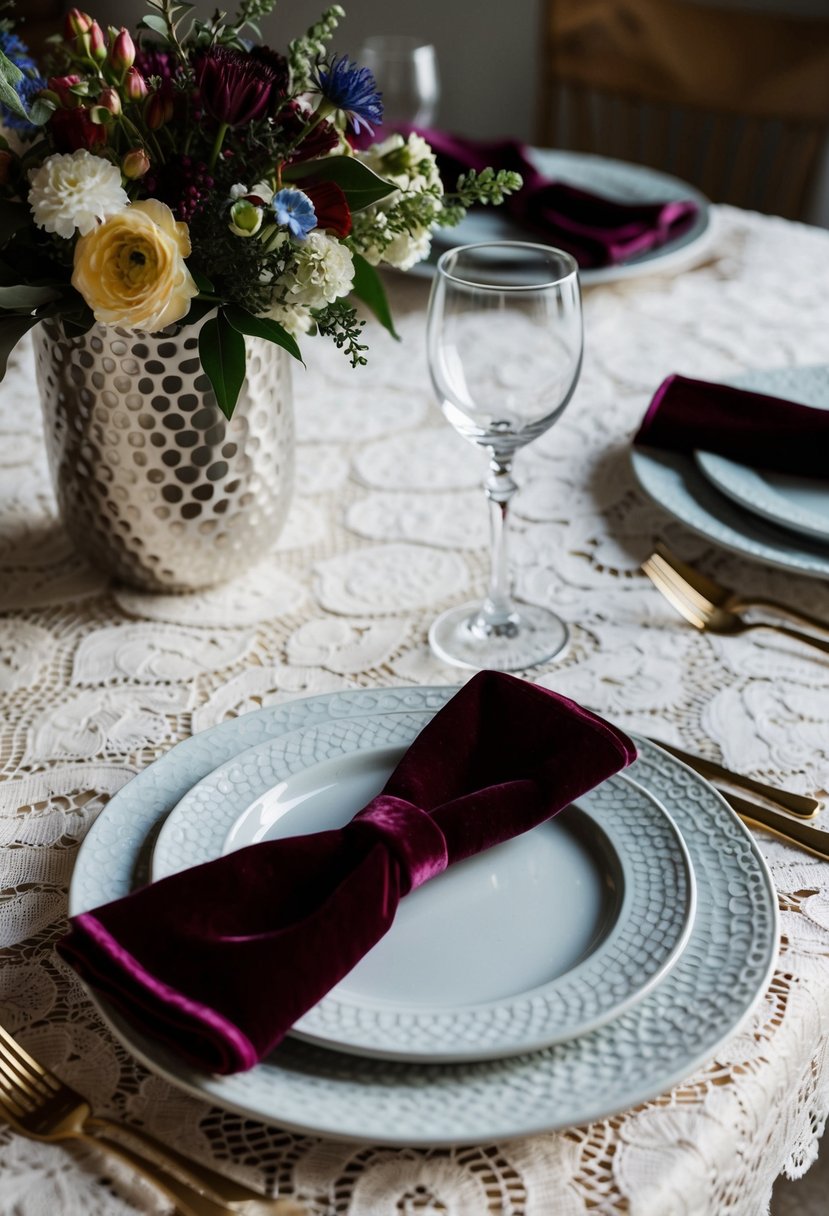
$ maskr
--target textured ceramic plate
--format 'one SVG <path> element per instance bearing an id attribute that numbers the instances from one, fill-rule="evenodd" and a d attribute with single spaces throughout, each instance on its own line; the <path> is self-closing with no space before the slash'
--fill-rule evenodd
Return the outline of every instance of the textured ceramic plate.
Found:
<path id="1" fill-rule="evenodd" d="M 539 169 L 549 176 L 624 203 L 692 200 L 698 205 L 698 213 L 694 222 L 683 234 L 655 249 L 635 256 L 618 265 L 580 270 L 580 282 L 586 286 L 626 279 L 646 273 L 679 269 L 700 262 L 712 245 L 715 233 L 708 200 L 697 190 L 681 180 L 647 167 L 582 153 L 533 148 L 530 156 Z M 537 234 L 531 235 L 497 208 L 472 211 L 456 228 L 439 230 L 435 233 L 431 257 L 411 269 L 408 274 L 431 276 L 439 254 L 454 246 L 485 241 L 539 239 Z"/>
<path id="2" fill-rule="evenodd" d="M 829 481 L 788 475 L 770 470 L 756 469 L 714 453 L 696 452 L 696 460 L 705 475 L 720 491 L 751 512 L 780 526 L 825 541 L 829 540 Z M 785 398 L 820 409 L 829 409 L 829 366 L 789 369 L 780 374 L 787 387 Z M 739 386 L 770 392 L 768 376 L 772 373 L 752 373 L 740 379 Z"/>
<path id="3" fill-rule="evenodd" d="M 449 1145 L 513 1139 L 608 1117 L 664 1092 L 707 1062 L 747 1018 L 771 979 L 777 948 L 777 904 L 770 875 L 751 836 L 711 785 L 649 742 L 639 740 L 640 756 L 629 772 L 651 794 L 668 806 L 688 848 L 697 885 L 697 908 L 688 942 L 679 960 L 656 989 L 626 1013 L 592 1033 L 540 1051 L 496 1061 L 438 1065 L 401 1063 L 360 1058 L 291 1039 L 251 1071 L 226 1078 L 198 1072 L 129 1026 L 93 995 L 102 1015 L 125 1046 L 149 1068 L 196 1095 L 250 1117 L 298 1131 L 340 1140 L 397 1145 Z M 69 894 L 73 915 L 125 894 L 147 878 L 150 851 L 159 825 L 192 785 L 245 748 L 314 723 L 378 711 L 437 711 L 456 690 L 423 687 L 348 691 L 284 703 L 228 721 L 184 741 L 142 772 L 116 795 L 95 822 L 80 849 Z"/>
<path id="4" fill-rule="evenodd" d="M 596 1028 L 632 1005 L 658 981 L 677 958 L 691 928 L 695 887 L 685 845 L 661 806 L 638 785 L 617 776 L 590 793 L 551 822 L 451 868 L 402 901 L 391 930 L 337 987 L 294 1025 L 294 1034 L 318 1044 L 366 1055 L 429 1062 L 495 1058 L 533 1050 Z M 254 747 L 217 769 L 191 790 L 168 817 L 153 851 L 152 877 L 160 878 L 250 844 L 343 825 L 383 788 L 393 767 L 432 714 L 388 712 L 313 726 Z"/>
<path id="5" fill-rule="evenodd" d="M 744 556 L 805 575 L 823 578 L 829 577 L 829 550 L 825 544 L 766 521 L 752 511 L 744 510 L 712 484 L 692 456 L 666 451 L 632 449 L 631 456 L 635 474 L 645 492 L 672 515 L 694 531 L 727 549 Z M 822 366 L 757 371 L 729 382 L 736 385 L 811 404 L 817 399 L 829 400 L 829 372 Z"/>

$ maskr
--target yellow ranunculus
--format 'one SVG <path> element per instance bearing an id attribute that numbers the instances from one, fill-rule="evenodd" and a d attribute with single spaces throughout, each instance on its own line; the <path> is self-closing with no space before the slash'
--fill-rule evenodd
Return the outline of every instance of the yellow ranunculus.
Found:
<path id="1" fill-rule="evenodd" d="M 189 310 L 191 300 L 199 291 L 184 261 L 192 250 L 186 223 L 176 221 L 169 207 L 157 200 L 149 199 L 131 204 L 79 239 L 75 250 L 72 282 L 101 323 L 155 332 L 182 319 Z"/>

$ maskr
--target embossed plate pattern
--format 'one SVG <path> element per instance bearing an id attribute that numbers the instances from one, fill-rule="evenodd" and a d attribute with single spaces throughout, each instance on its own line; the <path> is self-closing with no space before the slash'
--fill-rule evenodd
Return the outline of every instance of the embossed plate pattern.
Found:
<path id="1" fill-rule="evenodd" d="M 533 1050 L 593 1029 L 642 998 L 677 958 L 690 930 L 695 887 L 686 848 L 663 808 L 637 784 L 619 776 L 604 783 L 552 822 L 450 870 L 402 903 L 390 932 L 344 981 L 294 1025 L 294 1033 L 310 1041 L 359 1054 L 430 1062 L 492 1058 Z M 405 711 L 370 715 L 308 727 L 246 750 L 195 785 L 168 817 L 154 848 L 152 874 L 155 880 L 257 841 L 340 826 L 381 789 L 403 751 L 432 715 Z"/>
<path id="2" fill-rule="evenodd" d="M 777 948 L 777 903 L 770 875 L 752 837 L 709 783 L 647 741 L 637 740 L 641 755 L 629 772 L 656 797 L 669 805 L 689 851 L 697 885 L 697 909 L 686 949 L 664 980 L 630 1011 L 588 1035 L 532 1053 L 491 1062 L 433 1065 L 372 1060 L 319 1048 L 292 1038 L 251 1071 L 224 1078 L 196 1071 L 132 1028 L 93 996 L 116 1036 L 148 1067 L 195 1095 L 265 1122 L 334 1139 L 394 1145 L 449 1145 L 513 1139 L 608 1117 L 669 1089 L 710 1059 L 746 1019 L 771 979 Z M 147 863 L 157 828 L 188 789 L 220 763 L 266 739 L 330 719 L 404 709 L 436 712 L 456 690 L 419 687 L 338 692 L 270 707 L 218 725 L 173 748 L 121 790 L 98 817 L 80 849 L 70 892 L 70 912 L 75 914 L 122 895 L 147 878 Z"/>
<path id="3" fill-rule="evenodd" d="M 727 549 L 770 565 L 814 577 L 829 578 L 829 549 L 826 544 L 777 526 L 736 505 L 709 481 L 690 454 L 655 450 L 631 449 L 632 465 L 638 481 L 649 497 L 692 530 Z M 815 389 L 816 377 L 825 384 L 826 368 L 806 367 L 758 371 L 731 381 L 735 386 L 754 388 L 780 397 L 810 401 Z"/>

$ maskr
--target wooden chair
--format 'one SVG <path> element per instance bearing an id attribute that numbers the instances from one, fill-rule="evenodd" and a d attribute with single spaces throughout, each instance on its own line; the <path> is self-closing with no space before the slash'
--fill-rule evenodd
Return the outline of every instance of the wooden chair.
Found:
<path id="1" fill-rule="evenodd" d="M 829 16 L 814 18 L 719 7 L 710 0 L 545 0 L 541 105 L 539 132 L 543 145 L 593 152 L 662 168 L 698 186 L 710 199 L 794 218 L 802 218 L 829 131 Z"/>

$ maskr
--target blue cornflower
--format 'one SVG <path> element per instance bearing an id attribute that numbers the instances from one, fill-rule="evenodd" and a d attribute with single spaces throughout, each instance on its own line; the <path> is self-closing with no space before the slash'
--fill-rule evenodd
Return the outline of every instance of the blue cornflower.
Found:
<path id="1" fill-rule="evenodd" d="M 22 71 L 27 74 L 36 72 L 36 65 L 28 48 L 18 36 L 9 30 L 0 28 L 0 50 Z"/>
<path id="2" fill-rule="evenodd" d="M 356 134 L 364 128 L 373 136 L 374 132 L 372 123 L 381 123 L 383 115 L 382 95 L 377 89 L 375 79 L 369 69 L 357 67 L 345 55 L 318 70 L 314 82 L 318 90 L 333 108 L 344 113 Z"/>
<path id="3" fill-rule="evenodd" d="M 286 188 L 279 191 L 273 196 L 272 205 L 279 226 L 287 227 L 291 234 L 299 239 L 305 239 L 317 225 L 317 218 L 313 204 L 308 195 L 297 189 Z"/>
<path id="4" fill-rule="evenodd" d="M 19 37 L 7 29 L 0 28 L 0 49 L 24 74 L 23 78 L 17 82 L 16 90 L 24 105 L 28 109 L 35 94 L 46 87 L 47 82 L 38 74 L 37 67 L 27 47 Z M 5 125 L 26 134 L 32 134 L 36 129 L 33 125 L 5 107 L 0 107 L 0 114 Z"/>

